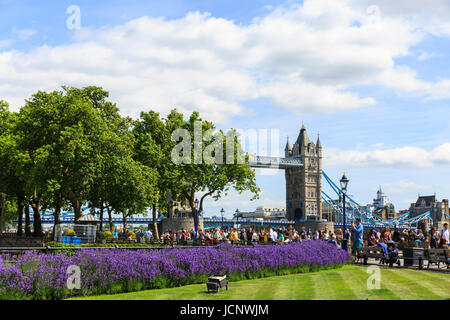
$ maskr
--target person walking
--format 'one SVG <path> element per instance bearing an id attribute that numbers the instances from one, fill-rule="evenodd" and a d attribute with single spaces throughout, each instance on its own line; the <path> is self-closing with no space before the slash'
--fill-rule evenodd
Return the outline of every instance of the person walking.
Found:
<path id="1" fill-rule="evenodd" d="M 352 221 L 351 225 L 352 231 L 352 254 L 357 254 L 359 249 L 359 248 L 363 246 L 363 227 L 361 223 L 361 219 L 357 217 L 356 222 L 356 226 Z M 360 260 L 357 257 L 356 260 Z"/>
<path id="2" fill-rule="evenodd" d="M 305 227 L 302 227 L 301 229 L 300 236 L 302 240 L 306 240 L 307 238 L 307 233 L 305 229 Z"/>
<path id="3" fill-rule="evenodd" d="M 242 244 L 246 245 L 248 240 L 248 235 L 246 231 L 246 229 L 242 229 L 240 237 L 240 240 L 244 243 Z"/>
<path id="4" fill-rule="evenodd" d="M 444 223 L 443 228 L 440 232 L 440 237 L 441 239 L 444 238 L 447 245 L 450 245 L 450 236 L 448 223 Z"/>
<path id="5" fill-rule="evenodd" d="M 278 235 L 276 231 L 272 229 L 271 228 L 271 233 L 270 238 L 272 239 L 272 243 L 275 244 L 277 243 Z"/>
<path id="6" fill-rule="evenodd" d="M 432 249 L 436 249 L 438 248 L 439 240 L 437 233 L 435 228 L 431 228 L 429 236 L 427 240 L 428 243 L 430 248 Z"/>

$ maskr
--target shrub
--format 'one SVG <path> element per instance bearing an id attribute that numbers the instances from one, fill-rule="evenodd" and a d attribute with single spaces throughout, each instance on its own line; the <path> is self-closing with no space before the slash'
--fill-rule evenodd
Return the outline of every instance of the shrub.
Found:
<path id="1" fill-rule="evenodd" d="M 155 288 L 164 288 L 204 282 L 209 275 L 225 274 L 230 281 L 319 270 L 338 267 L 351 260 L 349 254 L 335 246 L 322 241 L 309 240 L 298 243 L 283 245 L 244 247 L 237 247 L 227 244 L 203 248 L 173 248 L 162 250 L 138 250 L 134 251 L 122 249 L 82 249 L 70 254 L 45 254 L 33 252 L 26 252 L 11 264 L 6 262 L 12 257 L 0 254 L 0 299 L 60 299 L 81 293 L 85 295 L 123 292 Z M 65 288 L 69 275 L 67 271 L 70 265 L 79 265 L 81 272 L 81 291 L 70 291 Z"/>
<path id="2" fill-rule="evenodd" d="M 65 233 L 66 236 L 72 237 L 76 236 L 76 232 L 73 230 L 72 229 L 68 229 Z"/>
<path id="3" fill-rule="evenodd" d="M 107 231 L 103 232 L 103 239 L 108 240 L 112 240 L 113 238 L 112 232 L 110 231 Z"/>

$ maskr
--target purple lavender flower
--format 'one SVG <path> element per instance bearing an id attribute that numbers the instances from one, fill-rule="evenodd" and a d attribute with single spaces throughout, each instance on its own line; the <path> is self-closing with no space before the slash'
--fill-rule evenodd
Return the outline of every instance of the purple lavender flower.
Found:
<path id="1" fill-rule="evenodd" d="M 350 258 L 348 253 L 319 239 L 285 245 L 242 247 L 235 247 L 228 244 L 202 248 L 152 250 L 144 249 L 135 251 L 116 249 L 83 249 L 70 256 L 63 254 L 48 254 L 28 252 L 16 259 L 6 255 L 0 255 L 0 299 L 21 298 L 48 299 L 58 299 L 75 294 L 67 289 L 68 269 L 71 265 L 79 265 L 81 272 L 81 287 L 84 294 L 105 293 L 118 284 L 124 288 L 133 283 L 141 283 L 142 287 L 151 288 L 159 278 L 165 281 L 167 286 L 181 285 L 191 283 L 202 277 L 218 274 L 243 274 L 265 270 L 275 271 L 286 268 L 338 265 L 348 262 Z"/>

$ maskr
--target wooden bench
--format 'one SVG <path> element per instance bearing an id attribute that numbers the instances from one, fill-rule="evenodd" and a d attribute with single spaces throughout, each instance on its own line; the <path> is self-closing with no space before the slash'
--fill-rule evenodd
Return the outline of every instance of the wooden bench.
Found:
<path id="1" fill-rule="evenodd" d="M 450 249 L 444 249 L 445 261 L 447 265 L 447 269 L 449 269 L 450 267 Z"/>
<path id="2" fill-rule="evenodd" d="M 449 260 L 450 250 L 446 249 L 424 249 L 424 253 L 423 256 L 419 255 L 415 255 L 413 252 L 409 252 L 409 254 L 405 255 L 405 250 L 417 250 L 417 248 L 398 248 L 398 254 L 396 263 L 400 268 L 401 264 L 401 260 L 403 260 L 403 266 L 406 266 L 405 263 L 406 260 L 411 261 L 410 267 L 411 266 L 418 263 L 419 270 L 423 269 L 424 260 L 428 260 L 428 269 L 431 264 L 436 263 L 439 268 L 440 263 L 446 263 L 448 267 L 450 262 Z M 358 253 L 354 256 L 359 259 L 363 259 L 365 265 L 367 265 L 368 258 L 373 258 L 380 259 L 382 263 L 387 262 L 388 258 L 385 254 L 384 248 L 379 247 L 362 247 L 358 249 Z M 392 268 L 394 263 L 390 262 L 389 265 Z"/>
<path id="3" fill-rule="evenodd" d="M 425 257 L 428 261 L 428 265 L 427 268 L 428 268 L 433 264 L 437 264 L 438 268 L 440 268 L 440 263 L 445 263 L 449 268 L 449 254 L 450 250 L 448 249 L 425 249 Z"/>
<path id="4" fill-rule="evenodd" d="M 383 248 L 378 246 L 376 247 L 362 247 L 358 248 L 358 251 L 356 255 L 357 259 L 361 259 L 362 258 L 364 262 L 364 265 L 367 265 L 368 258 L 375 258 L 379 259 L 383 262 L 386 258 L 385 252 Z"/>

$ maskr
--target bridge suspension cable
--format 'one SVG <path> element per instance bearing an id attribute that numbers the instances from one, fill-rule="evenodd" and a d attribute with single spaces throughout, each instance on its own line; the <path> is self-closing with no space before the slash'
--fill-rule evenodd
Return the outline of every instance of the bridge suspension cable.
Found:
<path id="1" fill-rule="evenodd" d="M 400 216 L 390 219 L 384 218 L 362 206 L 352 199 L 350 196 L 346 195 L 346 199 L 350 200 L 346 204 L 346 211 L 350 220 L 355 220 L 356 218 L 360 218 L 363 224 L 380 225 L 388 226 L 393 225 L 397 226 L 402 225 L 409 225 L 414 224 L 426 219 L 432 220 L 431 216 L 433 212 L 433 210 L 428 211 L 415 217 L 409 217 L 413 214 L 412 210 Z M 330 206 L 333 210 L 341 215 L 344 208 L 338 203 L 337 203 L 322 190 L 322 198 L 328 206 Z M 338 196 L 340 201 L 342 198 L 343 192 L 328 176 L 323 170 L 322 172 L 323 176 L 328 184 Z M 450 217 L 448 213 L 444 212 L 447 217 Z"/>

